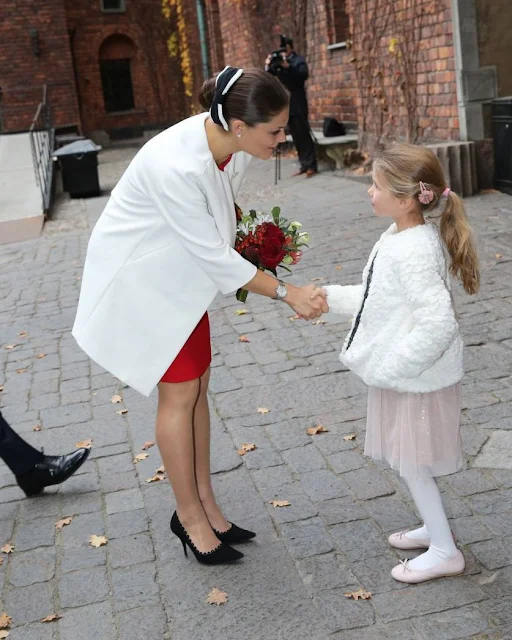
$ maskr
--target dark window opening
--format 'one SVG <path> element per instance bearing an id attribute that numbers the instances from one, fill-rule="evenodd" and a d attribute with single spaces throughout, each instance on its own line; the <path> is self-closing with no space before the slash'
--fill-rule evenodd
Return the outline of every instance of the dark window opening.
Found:
<path id="1" fill-rule="evenodd" d="M 345 0 L 331 0 L 329 9 L 330 37 L 331 44 L 345 42 L 349 37 L 349 18 L 346 9 L 346 4 Z"/>
<path id="2" fill-rule="evenodd" d="M 125 12 L 125 4 L 124 0 L 101 0 L 101 10 L 104 12 Z"/>
<path id="3" fill-rule="evenodd" d="M 100 64 L 105 106 L 106 112 L 111 112 L 126 111 L 134 109 L 134 97 L 130 66 L 130 59 L 116 59 L 114 60 L 102 60 Z"/>

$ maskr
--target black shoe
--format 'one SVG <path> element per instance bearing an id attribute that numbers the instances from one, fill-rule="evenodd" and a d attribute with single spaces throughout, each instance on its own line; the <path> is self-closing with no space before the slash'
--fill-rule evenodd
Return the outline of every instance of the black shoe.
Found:
<path id="1" fill-rule="evenodd" d="M 241 558 L 245 555 L 220 541 L 216 548 L 208 552 L 200 552 L 194 545 L 185 529 L 181 523 L 175 510 L 170 523 L 171 531 L 181 540 L 183 547 L 185 556 L 187 556 L 187 547 L 188 545 L 198 561 L 203 564 L 214 565 L 232 562 Z"/>
<path id="2" fill-rule="evenodd" d="M 249 540 L 255 537 L 257 533 L 247 530 L 243 529 L 232 523 L 230 529 L 224 532 L 220 532 L 214 529 L 213 530 L 215 534 L 222 542 L 230 544 L 234 544 L 244 542 Z"/>
<path id="3" fill-rule="evenodd" d="M 86 460 L 90 452 L 90 448 L 81 448 L 71 453 L 60 456 L 44 456 L 43 460 L 35 465 L 32 470 L 22 475 L 16 476 L 17 483 L 27 496 L 32 496 L 42 492 L 46 486 L 59 484 L 66 480 L 77 471 Z"/>

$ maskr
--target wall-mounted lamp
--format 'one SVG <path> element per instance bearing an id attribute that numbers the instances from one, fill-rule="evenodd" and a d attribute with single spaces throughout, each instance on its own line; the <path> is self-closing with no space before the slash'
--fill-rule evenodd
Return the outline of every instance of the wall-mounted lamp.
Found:
<path id="1" fill-rule="evenodd" d="M 32 27 L 29 31 L 30 36 L 33 55 L 36 57 L 40 57 L 40 49 L 39 34 L 37 29 L 33 28 Z"/>

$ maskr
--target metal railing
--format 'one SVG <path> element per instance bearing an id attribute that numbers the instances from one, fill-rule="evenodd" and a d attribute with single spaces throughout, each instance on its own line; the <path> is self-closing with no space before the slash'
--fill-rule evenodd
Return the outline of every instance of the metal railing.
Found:
<path id="1" fill-rule="evenodd" d="M 37 184 L 41 192 L 44 213 L 49 213 L 51 206 L 53 194 L 53 162 L 52 158 L 55 147 L 55 130 L 52 121 L 50 107 L 47 96 L 47 86 L 44 84 L 42 101 L 38 106 L 36 112 L 29 129 L 30 141 L 35 175 Z"/>

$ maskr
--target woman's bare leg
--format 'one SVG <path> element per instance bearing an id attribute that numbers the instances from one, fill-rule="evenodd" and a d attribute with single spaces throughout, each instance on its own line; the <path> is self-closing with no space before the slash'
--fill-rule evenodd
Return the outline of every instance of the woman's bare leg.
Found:
<path id="1" fill-rule="evenodd" d="M 158 387 L 159 395 L 156 428 L 156 439 L 176 500 L 178 517 L 195 545 L 202 552 L 211 551 L 219 545 L 219 541 L 212 530 L 199 496 L 195 477 L 194 414 L 199 398 L 201 385 L 199 379 L 180 383 L 160 383 Z"/>
<path id="2" fill-rule="evenodd" d="M 195 469 L 198 494 L 210 523 L 215 530 L 222 532 L 229 529 L 230 525 L 223 515 L 215 500 L 211 480 L 210 453 L 210 416 L 207 393 L 210 375 L 210 367 L 200 379 L 200 386 L 198 398 L 194 413 L 195 457 Z"/>

